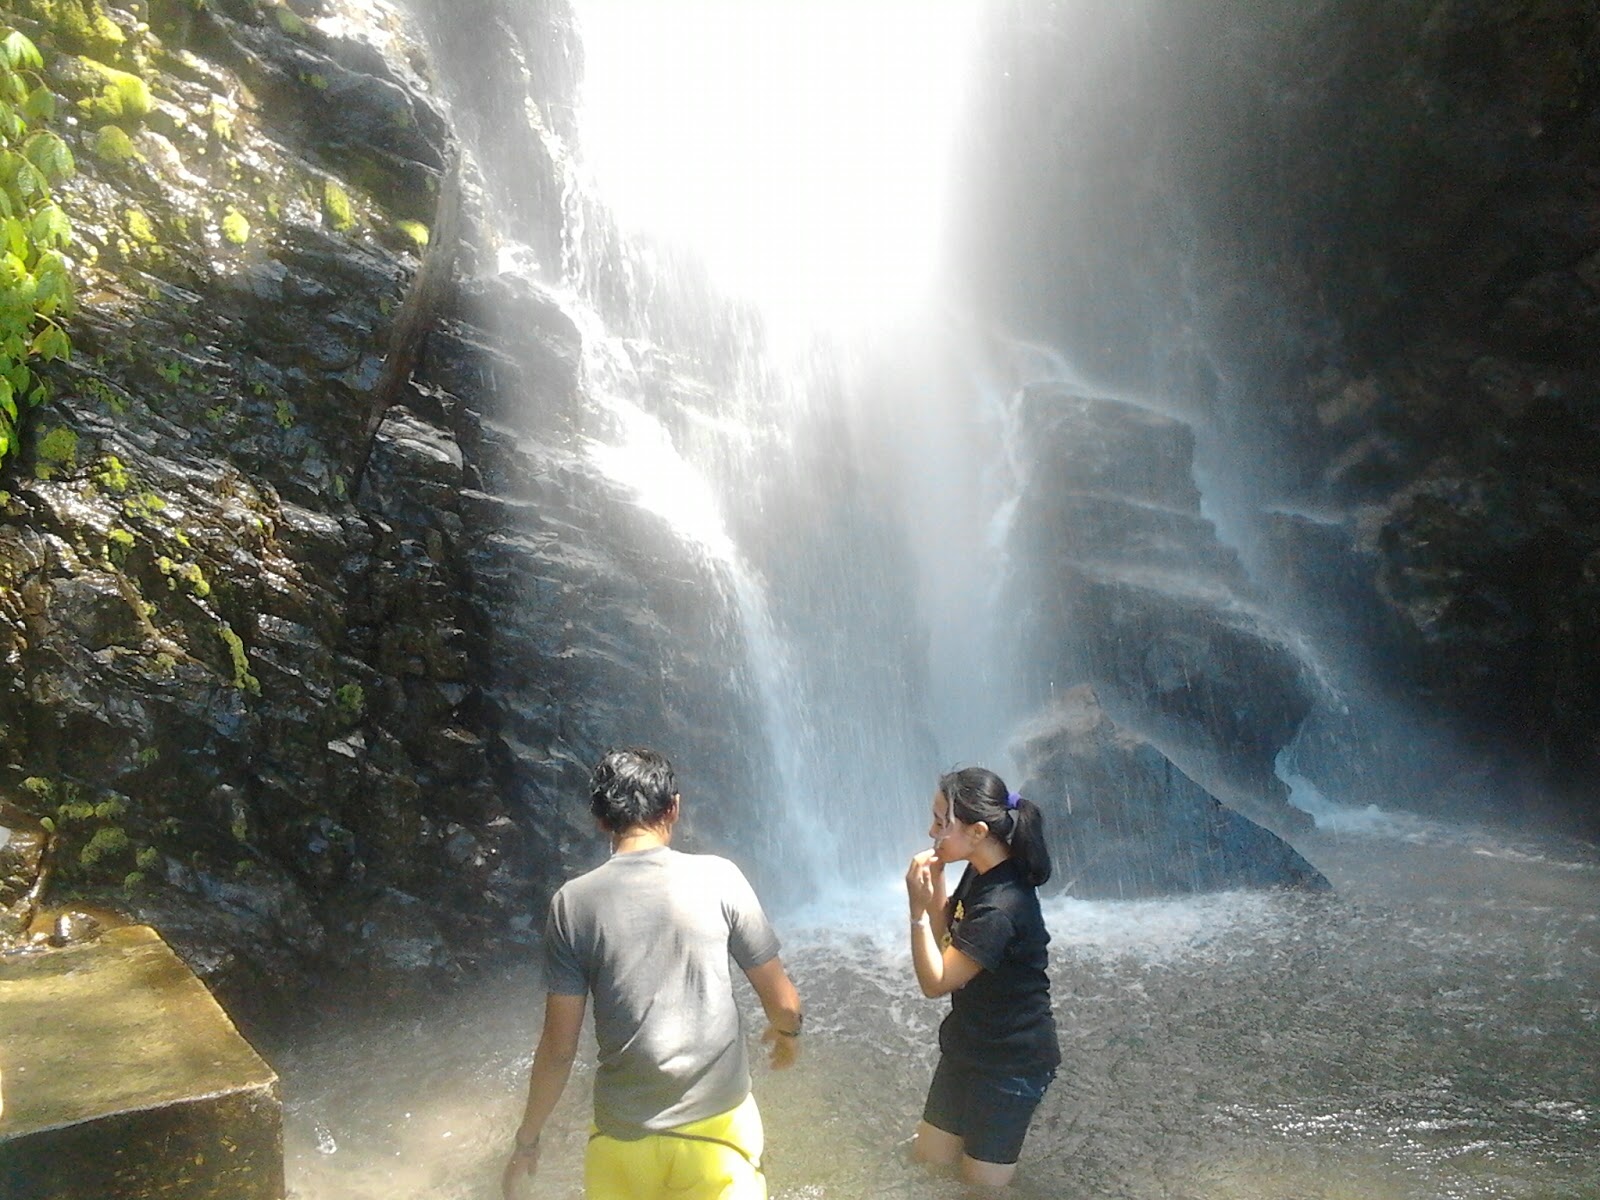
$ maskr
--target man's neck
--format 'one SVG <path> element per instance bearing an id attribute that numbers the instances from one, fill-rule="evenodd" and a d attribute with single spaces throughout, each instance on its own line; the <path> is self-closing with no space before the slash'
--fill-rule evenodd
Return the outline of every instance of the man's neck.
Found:
<path id="1" fill-rule="evenodd" d="M 630 853 L 667 846 L 670 842 L 670 830 L 664 831 L 644 826 L 637 826 L 611 835 L 611 851 L 612 855 Z"/>

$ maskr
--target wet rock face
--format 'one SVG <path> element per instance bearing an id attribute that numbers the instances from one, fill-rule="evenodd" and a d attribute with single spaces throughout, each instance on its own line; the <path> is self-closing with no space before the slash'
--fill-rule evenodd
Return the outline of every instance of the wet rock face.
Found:
<path id="1" fill-rule="evenodd" d="M 1296 888 L 1327 891 L 1329 882 L 1291 847 L 1269 831 L 1228 808 L 1184 774 L 1153 745 L 1113 722 L 1101 707 L 1094 689 L 1085 685 L 1071 689 L 1020 734 L 1013 749 L 1023 777 L 1022 791 L 1043 807 L 1055 871 L 1051 885 L 1080 898 L 1126 898 L 1193 893 L 1240 888 Z"/>
<path id="2" fill-rule="evenodd" d="M 1488 786 L 1521 803 L 1553 790 L 1578 812 L 1597 818 L 1590 781 L 1600 760 L 1593 719 L 1600 696 L 1595 651 L 1600 642 L 1594 573 L 1600 500 L 1600 429 L 1591 410 L 1600 375 L 1581 346 L 1592 346 L 1600 209 L 1587 182 L 1600 164 L 1600 109 L 1588 74 L 1600 36 L 1592 9 L 1573 3 L 1435 6 L 1387 61 L 1372 118 L 1412 115 L 1406 133 L 1372 134 L 1383 160 L 1398 168 L 1364 198 L 1373 219 L 1349 227 L 1327 247 L 1348 265 L 1314 300 L 1315 260 L 1285 296 L 1303 352 L 1273 376 L 1300 495 L 1344 516 L 1349 548 L 1344 560 L 1365 574 L 1366 595 L 1345 603 L 1346 620 L 1377 625 L 1381 680 L 1412 695 L 1426 722 L 1445 713 L 1459 741 L 1478 744 L 1484 762 L 1500 761 Z M 1322 127 L 1309 112 L 1293 129 L 1297 155 L 1319 170 L 1331 152 L 1314 149 Z M 1272 201 L 1275 219 L 1292 219 L 1297 202 L 1284 195 Z M 1304 315 L 1314 304 L 1326 314 L 1313 326 Z M 1350 87 L 1348 70 L 1326 84 Z"/>
<path id="3" fill-rule="evenodd" d="M 1283 831 L 1306 826 L 1305 815 L 1287 805 L 1287 789 L 1274 775 L 1274 758 L 1294 737 L 1313 701 L 1304 666 L 1264 608 L 1236 558 L 1201 514 L 1192 476 L 1193 437 L 1186 423 L 1144 408 L 1052 387 L 1029 389 L 1020 413 L 1029 460 L 1012 536 L 1025 572 L 1016 594 L 1029 598 L 1020 618 L 1019 644 L 1038 650 L 1027 659 L 1031 702 L 1041 706 L 1074 685 L 1090 683 L 1119 722 L 1153 740 L 1232 805 Z"/>
<path id="4" fill-rule="evenodd" d="M 48 831 L 19 809 L 0 801 L 0 950 L 24 940 L 35 911 L 40 881 L 45 870 L 49 839 Z"/>
<path id="5" fill-rule="evenodd" d="M 993 298 L 1023 328 L 1064 342 L 1080 359 L 1168 397 L 1201 425 L 1203 465 L 1212 480 L 1232 476 L 1228 502 L 1246 537 L 1269 543 L 1268 586 L 1319 624 L 1393 718 L 1413 714 L 1496 772 L 1512 799 L 1554 788 L 1575 811 L 1597 816 L 1589 783 L 1600 764 L 1595 573 L 1600 427 L 1593 416 L 1600 210 L 1591 181 L 1600 164 L 1600 104 L 1593 77 L 1600 32 L 1592 5 L 1569 0 L 1528 3 L 1225 2 L 1193 11 L 1150 3 L 1091 18 L 1066 7 L 1041 17 L 1060 38 L 1045 37 L 1024 18 L 1001 38 L 1016 87 L 993 108 L 973 226 L 992 230 L 975 259 Z M 1317 766 L 1334 771 L 1338 754 L 1373 753 L 1359 736 Z M 985 221 L 1007 197 L 1021 196 L 1022 215 Z M 1072 146 L 1056 153 L 1042 143 L 1069 127 Z M 1406 737 L 1379 752 L 1401 769 Z"/>
<path id="6" fill-rule="evenodd" d="M 107 161 L 88 148 L 89 125 L 66 128 L 82 167 L 65 200 L 94 262 L 74 332 L 77 348 L 0 500 L 0 781 L 24 809 L 57 825 L 59 890 L 99 897 L 154 924 L 234 1002 L 261 1003 L 314 966 L 365 966 L 386 975 L 458 971 L 487 955 L 527 952 L 548 890 L 599 851 L 581 799 L 588 766 L 613 742 L 671 746 L 687 788 L 707 797 L 748 794 L 755 734 L 740 715 L 737 649 L 713 620 L 719 588 L 705 565 L 587 464 L 577 429 L 579 334 L 552 298 L 531 285 L 496 279 L 464 286 L 427 344 L 412 387 L 385 419 L 359 492 L 349 474 L 365 403 L 420 250 L 407 221 L 432 219 L 446 134 L 397 11 L 369 5 L 326 34 L 310 10 L 237 3 L 155 6 L 152 37 L 115 3 L 155 106 L 127 129 L 138 156 Z M 49 57 L 82 52 L 25 13 L 21 19 Z M 707 803 L 702 828 L 714 844 L 736 818 Z"/>

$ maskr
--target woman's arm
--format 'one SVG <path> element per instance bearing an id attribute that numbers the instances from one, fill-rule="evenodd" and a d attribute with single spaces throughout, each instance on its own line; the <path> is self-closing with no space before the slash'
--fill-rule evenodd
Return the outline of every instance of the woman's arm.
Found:
<path id="1" fill-rule="evenodd" d="M 926 997 L 944 996 L 966 985 L 982 968 L 978 962 L 952 946 L 940 948 L 948 931 L 945 910 L 947 906 L 942 865 L 931 851 L 924 851 L 913 857 L 907 872 L 906 882 L 911 918 L 912 957 L 920 988 Z M 935 919 L 940 931 L 935 933 Z"/>
<path id="2" fill-rule="evenodd" d="M 949 902 L 947 891 L 944 864 L 935 858 L 929 865 L 930 881 L 932 885 L 932 901 L 927 911 L 931 923 L 936 945 L 943 947 L 947 945 L 950 933 L 948 919 Z"/>
<path id="3" fill-rule="evenodd" d="M 974 978 L 983 968 L 978 962 L 953 946 L 946 946 L 941 953 L 936 941 L 931 918 L 926 913 L 911 922 L 911 943 L 913 962 L 919 985 L 923 994 L 931 998 L 941 997 L 957 990 Z"/>

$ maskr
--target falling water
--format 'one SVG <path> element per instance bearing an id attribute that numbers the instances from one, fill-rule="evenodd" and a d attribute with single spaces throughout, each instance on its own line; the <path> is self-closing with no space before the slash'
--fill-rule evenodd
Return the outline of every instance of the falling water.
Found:
<path id="1" fill-rule="evenodd" d="M 683 457 L 662 422 L 615 387 L 621 374 L 601 351 L 616 352 L 611 340 L 591 335 L 584 344 L 591 348 L 587 377 L 591 398 L 609 419 L 608 437 L 590 440 L 588 458 L 602 473 L 635 494 L 639 504 L 665 518 L 677 534 L 699 548 L 717 568 L 719 580 L 727 587 L 744 639 L 767 738 L 779 775 L 780 820 L 765 823 L 766 846 L 753 848 L 773 857 L 785 846 L 789 863 L 805 878 L 822 882 L 832 879 L 842 860 L 842 846 L 806 818 L 806 798 L 820 795 L 822 786 L 814 771 L 815 732 L 799 694 L 792 685 L 797 676 L 790 649 L 776 627 L 761 583 L 745 562 L 722 517 L 719 502 L 705 478 Z"/>
<path id="2" fill-rule="evenodd" d="M 903 534 L 915 557 L 921 625 L 928 631 L 929 717 L 945 766 L 976 761 L 1008 772 L 1013 766 L 1006 757 L 1007 741 L 1025 713 L 1013 627 L 1018 598 L 1006 592 L 1011 574 L 1010 532 L 1020 494 L 1028 482 L 1019 413 L 1028 388 L 1039 384 L 1083 385 L 1069 364 L 1052 349 L 999 336 L 980 337 L 949 322 L 941 332 L 950 352 L 928 365 L 918 392 L 918 421 L 901 434 L 906 476 L 899 489 L 915 501 L 907 505 Z"/>
<path id="3" fill-rule="evenodd" d="M 748 801 L 774 817 L 742 852 L 810 880 L 870 877 L 899 862 L 917 840 L 927 787 L 939 765 L 991 756 L 1001 743 L 999 720 L 963 727 L 953 709 L 986 710 L 990 669 L 929 672 L 918 639 L 960 645 L 975 626 L 975 608 L 943 613 L 926 602 L 994 556 L 991 496 L 946 498 L 941 523 L 912 474 L 924 465 L 893 447 L 921 433 L 948 440 L 961 424 L 927 418 L 924 391 L 879 383 L 910 372 L 915 354 L 886 352 L 881 340 L 928 344 L 947 336 L 946 320 L 919 308 L 935 267 L 944 164 L 974 4 L 951 4 L 932 22 L 908 5 L 639 5 L 583 0 L 574 4 L 587 80 L 571 115 L 532 113 L 533 135 L 558 184 L 559 255 L 516 246 L 502 233 L 501 269 L 531 274 L 582 332 L 585 450 L 590 463 L 712 565 L 722 594 L 706 597 L 710 623 L 725 615 L 736 628 L 771 767 L 767 796 Z M 519 200 L 496 181 L 496 130 L 477 133 L 490 198 L 509 209 Z M 907 530 L 946 528 L 938 555 L 906 556 Z M 968 380 L 931 379 L 956 408 L 972 408 Z M 998 437 L 992 488 L 1011 487 Z"/>

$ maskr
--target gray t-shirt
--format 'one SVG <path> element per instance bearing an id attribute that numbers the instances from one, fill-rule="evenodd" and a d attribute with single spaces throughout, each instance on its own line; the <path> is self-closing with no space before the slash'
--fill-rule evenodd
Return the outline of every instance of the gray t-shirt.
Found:
<path id="1" fill-rule="evenodd" d="M 595 1120 L 602 1133 L 630 1138 L 715 1115 L 741 1104 L 751 1088 L 745 1041 L 732 989 L 729 957 L 746 971 L 776 956 L 780 945 L 750 885 L 735 864 L 718 856 L 686 854 L 662 847 L 614 856 L 596 869 L 565 884 L 552 899 L 545 936 L 546 986 L 554 994 L 592 995 L 599 1057 L 595 1083 Z"/>

